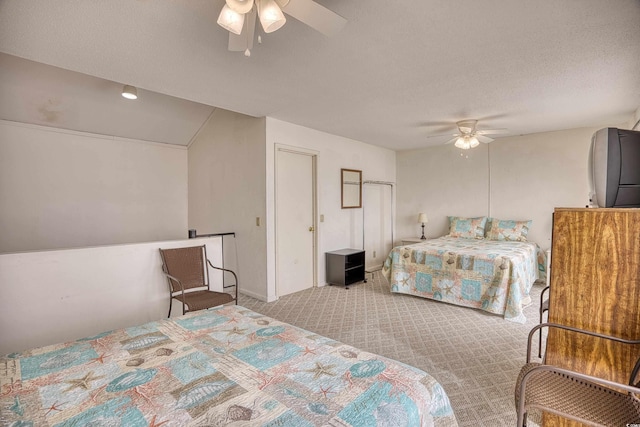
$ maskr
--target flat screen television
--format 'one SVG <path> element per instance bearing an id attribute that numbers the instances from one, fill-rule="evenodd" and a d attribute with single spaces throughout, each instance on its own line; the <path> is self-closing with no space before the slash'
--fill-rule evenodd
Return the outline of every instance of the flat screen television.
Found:
<path id="1" fill-rule="evenodd" d="M 596 132 L 592 139 L 591 163 L 592 183 L 592 190 L 595 194 L 594 200 L 598 207 L 640 207 L 640 131 L 636 131 L 613 128 L 605 128 Z"/>

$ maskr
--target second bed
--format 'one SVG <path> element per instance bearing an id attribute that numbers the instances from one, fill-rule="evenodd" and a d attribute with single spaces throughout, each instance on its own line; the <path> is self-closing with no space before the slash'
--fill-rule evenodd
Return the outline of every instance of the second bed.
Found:
<path id="1" fill-rule="evenodd" d="M 482 239 L 470 239 L 446 236 L 412 245 L 396 247 L 392 250 L 384 264 L 382 272 L 390 283 L 392 292 L 412 295 L 451 303 L 456 305 L 475 308 L 503 316 L 507 320 L 523 323 L 527 320 L 523 313 L 523 308 L 530 303 L 529 291 L 536 280 L 544 278 L 545 255 L 534 242 L 501 241 Z"/>

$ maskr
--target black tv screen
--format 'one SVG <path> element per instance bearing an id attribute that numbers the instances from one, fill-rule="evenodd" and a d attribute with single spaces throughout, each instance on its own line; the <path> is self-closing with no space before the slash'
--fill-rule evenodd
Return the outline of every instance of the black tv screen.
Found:
<path id="1" fill-rule="evenodd" d="M 592 142 L 592 179 L 595 195 L 595 201 L 599 207 L 640 207 L 640 132 L 615 128 L 606 128 L 598 131 L 594 134 Z"/>

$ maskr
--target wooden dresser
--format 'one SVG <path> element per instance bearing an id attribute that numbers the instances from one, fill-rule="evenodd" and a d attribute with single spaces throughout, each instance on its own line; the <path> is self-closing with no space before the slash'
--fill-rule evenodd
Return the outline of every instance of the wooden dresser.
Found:
<path id="1" fill-rule="evenodd" d="M 619 209 L 555 208 L 553 220 L 551 275 L 549 301 L 549 322 L 562 324 L 629 339 L 640 339 L 640 209 Z M 579 337 L 566 331 L 552 330 L 547 338 L 546 363 L 623 383 L 627 382 L 634 364 L 640 354 L 640 345 L 634 348 L 592 337 Z M 568 426 L 581 425 L 545 413 L 544 426 Z"/>

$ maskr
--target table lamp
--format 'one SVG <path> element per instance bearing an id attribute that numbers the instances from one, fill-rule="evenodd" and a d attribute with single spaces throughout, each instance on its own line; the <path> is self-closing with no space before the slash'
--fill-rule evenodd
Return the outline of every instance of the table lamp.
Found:
<path id="1" fill-rule="evenodd" d="M 424 229 L 425 225 L 428 221 L 427 215 L 424 213 L 419 213 L 418 218 L 418 223 L 421 223 L 422 227 L 422 234 L 420 238 L 420 239 L 425 240 L 426 238 L 424 234 Z"/>

